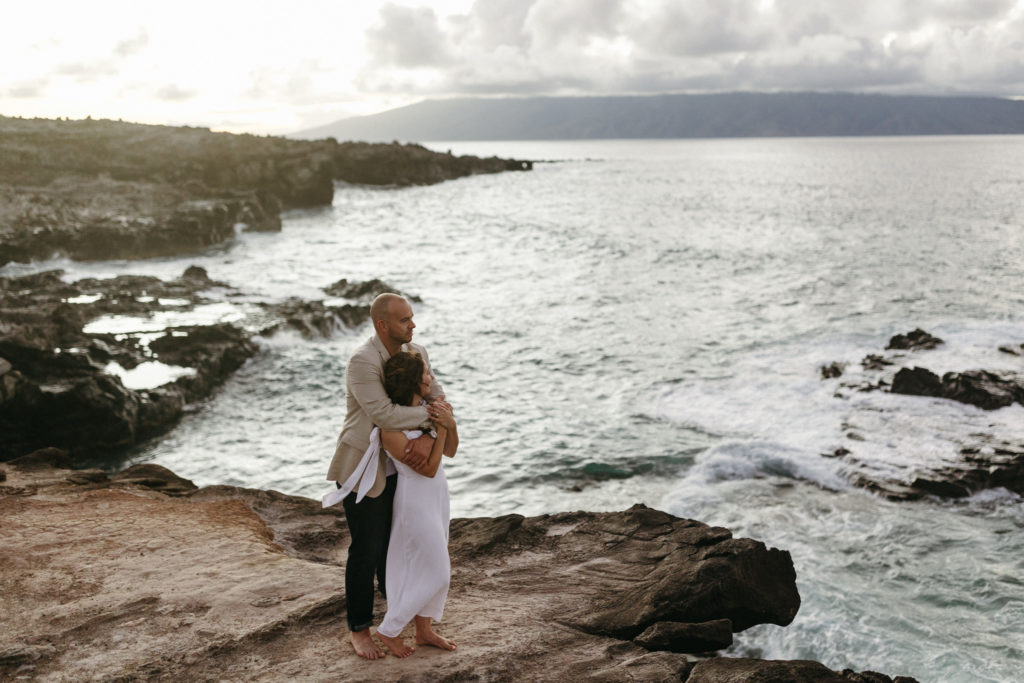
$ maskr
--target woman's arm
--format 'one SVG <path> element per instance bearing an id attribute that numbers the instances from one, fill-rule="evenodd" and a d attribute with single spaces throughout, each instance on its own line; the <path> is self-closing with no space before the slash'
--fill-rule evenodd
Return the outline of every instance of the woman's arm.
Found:
<path id="1" fill-rule="evenodd" d="M 443 454 L 449 457 L 453 457 L 458 449 L 459 441 L 456 425 L 453 418 L 450 425 L 447 429 L 447 438 L 443 450 Z"/>
<path id="2" fill-rule="evenodd" d="M 387 431 L 382 433 L 382 443 L 384 447 L 393 457 L 408 465 L 419 474 L 432 479 L 439 468 L 442 454 L 445 444 L 448 429 L 440 425 L 437 430 L 437 435 L 430 455 L 427 461 L 418 467 L 411 465 L 407 460 L 408 456 L 404 450 L 408 440 L 403 432 Z"/>
<path id="3" fill-rule="evenodd" d="M 443 454 L 449 457 L 453 457 L 458 447 L 459 441 L 457 430 L 457 426 L 453 416 L 451 406 L 443 401 L 435 403 L 436 410 L 433 420 L 440 430 L 441 426 L 445 428 L 447 432 L 447 438 L 443 450 Z"/>

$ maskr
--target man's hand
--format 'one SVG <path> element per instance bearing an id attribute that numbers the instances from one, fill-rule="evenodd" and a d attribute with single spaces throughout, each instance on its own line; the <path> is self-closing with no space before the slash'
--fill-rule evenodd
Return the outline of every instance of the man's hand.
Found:
<path id="1" fill-rule="evenodd" d="M 434 439 L 427 434 L 408 441 L 405 451 L 405 457 L 404 462 L 413 469 L 417 469 L 427 463 L 434 444 Z"/>

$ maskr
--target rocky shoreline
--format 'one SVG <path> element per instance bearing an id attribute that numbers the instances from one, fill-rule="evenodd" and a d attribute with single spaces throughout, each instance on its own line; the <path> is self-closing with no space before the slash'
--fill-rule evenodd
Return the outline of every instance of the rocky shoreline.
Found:
<path id="1" fill-rule="evenodd" d="M 92 119 L 73 121 L 0 117 L 0 264 L 47 259 L 59 253 L 75 259 L 141 258 L 189 253 L 229 239 L 239 230 L 279 230 L 282 210 L 331 205 L 335 182 L 401 186 L 436 183 L 475 174 L 532 169 L 532 161 L 454 155 L 434 152 L 416 144 L 375 144 L 328 139 L 312 141 L 211 132 L 207 129 L 147 125 Z"/>
<path id="2" fill-rule="evenodd" d="M 869 381 L 853 382 L 844 380 L 846 368 L 842 363 L 831 363 L 820 368 L 821 378 L 826 381 L 837 380 L 836 398 L 845 398 L 852 392 L 886 392 L 897 395 L 954 401 L 990 411 L 1024 404 L 1024 372 L 973 369 L 945 372 L 941 375 L 917 364 L 924 354 L 945 345 L 945 341 L 919 328 L 910 332 L 893 336 L 882 354 L 868 354 L 860 364 Z M 1024 496 L 1024 444 L 1003 438 L 994 433 L 971 434 L 972 441 L 962 444 L 954 461 L 923 462 L 903 480 L 858 475 L 854 483 L 892 500 L 916 500 L 930 495 L 946 498 L 963 498 L 983 490 L 1001 487 Z M 998 346 L 998 353 L 1024 358 L 1024 344 L 1009 343 Z M 824 456 L 856 462 L 850 448 L 841 447 Z M 846 436 L 855 441 L 863 438 L 851 431 Z"/>
<path id="3" fill-rule="evenodd" d="M 87 460 L 123 449 L 170 428 L 194 404 L 210 396 L 221 384 L 259 350 L 259 339 L 287 329 L 308 338 L 325 337 L 363 323 L 369 316 L 369 300 L 382 291 L 396 291 L 377 280 L 364 283 L 341 281 L 324 288 L 334 299 L 311 301 L 252 302 L 245 292 L 211 279 L 203 269 L 191 266 L 177 279 L 166 282 L 151 276 L 125 276 L 64 282 L 60 270 L 13 278 L 0 278 L 0 460 L 9 460 L 50 445 L 64 449 L 76 460 Z M 208 325 L 189 322 L 205 317 L 216 320 Z"/>
<path id="4" fill-rule="evenodd" d="M 527 518 L 518 515 L 453 520 L 451 527 L 452 589 L 442 631 L 460 643 L 455 654 L 421 647 L 410 659 L 360 660 L 345 644 L 343 569 L 348 537 L 341 509 L 321 509 L 317 501 L 273 492 L 226 486 L 200 488 L 157 465 L 138 465 L 111 477 L 97 469 L 74 470 L 64 451 L 46 449 L 0 465 L 0 507 L 5 529 L 0 538 L 0 584 L 6 607 L 0 614 L 0 676 L 28 680 L 421 680 L 756 681 L 909 683 L 915 679 L 870 672 L 834 671 L 817 662 L 729 658 L 715 654 L 746 628 L 759 623 L 790 624 L 800 605 L 791 555 L 753 540 L 733 538 L 730 531 L 639 506 L 613 513 L 568 512 Z"/>

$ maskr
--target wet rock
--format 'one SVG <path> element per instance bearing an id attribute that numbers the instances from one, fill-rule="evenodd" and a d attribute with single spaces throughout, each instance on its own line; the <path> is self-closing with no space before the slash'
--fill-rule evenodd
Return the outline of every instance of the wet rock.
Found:
<path id="1" fill-rule="evenodd" d="M 893 379 L 891 390 L 894 393 L 921 396 L 941 397 L 943 392 L 943 384 L 938 375 L 925 368 L 916 367 L 912 368 L 901 368 L 896 374 Z"/>
<path id="2" fill-rule="evenodd" d="M 329 338 L 343 330 L 354 328 L 369 318 L 369 304 L 329 306 L 320 301 L 306 301 L 292 298 L 280 303 L 263 305 L 278 321 L 260 330 L 262 335 L 269 336 L 286 328 L 299 332 L 305 339 Z"/>
<path id="3" fill-rule="evenodd" d="M 344 278 L 322 289 L 330 296 L 353 299 L 370 302 L 380 294 L 387 293 L 402 294 L 400 291 L 378 279 L 373 279 L 362 282 L 350 282 Z M 416 298 L 410 300 L 419 300 Z"/>
<path id="4" fill-rule="evenodd" d="M 882 356 L 875 354 L 870 354 L 861 361 L 862 367 L 866 370 L 883 370 L 887 367 L 893 365 L 892 361 L 887 359 Z"/>
<path id="5" fill-rule="evenodd" d="M 1024 403 L 1024 382 L 1018 376 L 1008 373 L 998 373 L 981 370 L 974 370 L 962 372 L 948 372 L 941 377 L 924 368 L 901 368 L 894 377 L 891 392 L 901 394 L 927 396 L 949 399 L 976 406 L 986 410 L 993 410 L 1011 405 L 1015 402 Z"/>
<path id="6" fill-rule="evenodd" d="M 1024 344 L 1020 344 L 1019 346 L 1009 345 L 1003 345 L 998 347 L 998 350 L 1003 353 L 1016 356 L 1024 356 Z"/>
<path id="7" fill-rule="evenodd" d="M 905 334 L 898 334 L 892 337 L 886 347 L 887 350 L 924 350 L 933 349 L 944 342 L 940 339 L 921 329 L 919 328 Z"/>
<path id="8" fill-rule="evenodd" d="M 769 683 L 774 682 L 797 683 L 849 683 L 853 681 L 860 683 L 895 683 L 893 678 L 871 672 L 860 674 L 847 669 L 841 673 L 829 669 L 820 663 L 807 660 L 763 660 L 740 658 L 712 658 L 700 662 L 695 666 L 686 683 Z M 898 676 L 895 680 L 901 683 L 917 683 L 915 679 Z M 875 675 L 884 677 L 876 680 Z"/>
<path id="9" fill-rule="evenodd" d="M 713 621 L 698 623 L 658 622 L 648 628 L 633 641 L 650 650 L 662 650 L 674 652 L 700 653 L 723 649 L 731 645 L 733 641 L 731 622 L 727 618 Z"/>
<path id="10" fill-rule="evenodd" d="M 833 362 L 831 363 L 820 367 L 819 371 L 822 379 L 829 379 L 841 377 L 845 368 L 845 364 L 837 362 Z"/>
<path id="11" fill-rule="evenodd" d="M 4 358 L 0 380 L 0 459 L 10 459 L 50 445 L 68 449 L 75 457 L 129 446 L 172 425 L 181 415 L 185 404 L 208 396 L 219 383 L 257 351 L 248 334 L 229 326 L 200 331 L 185 329 L 169 333 L 183 336 L 168 347 L 166 355 L 140 344 L 138 337 L 83 333 L 83 323 L 101 315 L 138 315 L 201 301 L 198 292 L 215 283 L 198 270 L 190 270 L 185 277 L 166 282 L 147 276 L 123 276 L 106 280 L 86 279 L 73 284 L 64 283 L 58 271 L 0 281 L 0 357 Z M 126 388 L 119 376 L 108 373 L 108 364 L 116 363 L 126 370 L 153 360 L 192 367 L 196 373 L 150 391 Z"/>
<path id="12" fill-rule="evenodd" d="M 952 372 L 944 374 L 942 379 L 943 397 L 976 406 L 986 410 L 993 410 L 1008 406 L 1015 402 L 1024 404 L 1024 381 L 1018 376 L 1007 373 L 998 373 L 981 370 L 972 370 L 961 372 Z"/>

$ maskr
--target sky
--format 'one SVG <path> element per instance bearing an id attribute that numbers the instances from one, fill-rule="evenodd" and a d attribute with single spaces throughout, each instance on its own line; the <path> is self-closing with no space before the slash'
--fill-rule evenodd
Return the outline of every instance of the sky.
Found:
<path id="1" fill-rule="evenodd" d="M 281 134 L 434 98 L 466 96 L 590 95 L 744 91 L 827 91 L 1024 97 L 1024 0 L 434 0 L 292 0 L 288 3 L 176 0 L 172 2 L 54 0 L 6 5 L 0 24 L 0 116 L 106 118 L 175 125 L 196 125 L 237 132 Z"/>

